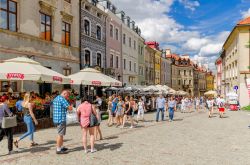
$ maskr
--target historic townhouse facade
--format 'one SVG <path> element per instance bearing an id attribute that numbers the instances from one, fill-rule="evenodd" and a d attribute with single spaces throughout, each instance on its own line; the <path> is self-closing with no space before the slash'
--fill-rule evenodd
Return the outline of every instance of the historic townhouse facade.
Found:
<path id="1" fill-rule="evenodd" d="M 170 87 L 171 87 L 171 63 L 172 63 L 171 60 L 166 57 L 166 53 L 165 50 L 162 54 L 161 61 L 161 84 L 166 85 Z"/>
<path id="2" fill-rule="evenodd" d="M 120 81 L 124 81 L 121 79 L 123 78 L 122 73 L 123 75 L 122 58 L 122 22 L 120 18 L 116 16 L 117 9 L 111 2 L 107 0 L 108 1 L 99 2 L 102 6 L 100 6 L 100 10 L 101 9 L 107 13 L 106 26 L 106 67 L 105 74 L 106 74 Z"/>
<path id="3" fill-rule="evenodd" d="M 155 71 L 154 72 L 155 61 L 154 63 L 155 59 L 155 56 L 156 50 L 153 49 L 147 45 L 145 45 L 144 57 L 145 59 L 145 85 L 153 85 L 155 84 L 154 80 L 155 81 L 154 75 Z"/>
<path id="4" fill-rule="evenodd" d="M 172 68 L 172 88 L 176 90 L 182 90 L 188 92 L 192 97 L 194 94 L 193 88 L 194 76 L 193 62 L 188 58 L 190 57 L 186 55 L 180 56 L 175 54 L 166 55 L 168 56 L 166 57 L 173 61 Z"/>
<path id="5" fill-rule="evenodd" d="M 220 57 L 219 56 L 215 63 L 216 69 L 216 82 L 217 92 L 218 94 L 222 94 L 222 76 L 223 78 L 222 71 L 222 58 Z"/>
<path id="6" fill-rule="evenodd" d="M 161 61 L 162 51 L 160 51 L 159 47 L 159 43 L 155 41 L 150 41 L 145 43 L 150 47 L 155 50 L 154 59 L 154 84 L 156 84 L 156 85 L 161 83 Z"/>
<path id="7" fill-rule="evenodd" d="M 214 90 L 214 76 L 211 71 L 208 71 L 206 74 L 206 89 L 207 91 L 212 90 Z"/>
<path id="8" fill-rule="evenodd" d="M 80 59 L 81 65 L 82 68 L 90 66 L 98 66 L 103 72 L 106 67 L 106 23 L 107 15 L 104 11 L 99 8 L 103 6 L 98 5 L 96 0 L 81 0 L 81 43 L 81 55 Z"/>
<path id="9" fill-rule="evenodd" d="M 244 106 L 249 105 L 249 98 L 246 81 L 247 78 L 250 78 L 250 53 L 249 44 L 248 46 L 250 39 L 250 17 L 249 17 L 245 19 L 237 23 L 237 24 L 231 32 L 224 44 L 222 52 L 220 56 L 222 59 L 222 73 L 223 75 L 222 86 L 224 86 L 224 92 L 222 92 L 226 95 L 229 92 L 234 90 L 234 87 L 238 87 L 237 93 L 239 96 L 239 101 L 241 106 Z"/>
<path id="10" fill-rule="evenodd" d="M 1 23 L 0 26 L 0 61 L 3 60 L 23 56 L 27 57 L 39 62 L 43 65 L 65 75 L 68 75 L 79 71 L 79 33 L 74 33 L 79 31 L 79 1 L 59 0 L 4 0 L 0 2 Z M 23 89 L 28 91 L 33 90 L 39 93 L 39 89 L 45 92 L 52 92 L 52 86 L 54 90 L 59 90 L 63 87 L 58 85 L 29 83 L 25 81 Z M 2 81 L 0 84 L 0 91 L 5 91 L 4 86 L 9 83 L 14 91 L 19 91 L 20 86 L 19 82 L 8 82 Z"/>
<path id="11" fill-rule="evenodd" d="M 122 56 L 123 60 L 122 64 L 123 68 L 123 81 L 124 85 L 138 85 L 138 38 L 140 38 L 141 32 L 139 28 L 135 26 L 135 22 L 131 20 L 130 16 L 126 16 L 124 12 L 122 11 L 118 13 L 117 14 L 122 21 Z"/>
<path id="12" fill-rule="evenodd" d="M 146 84 L 145 79 L 145 67 L 146 69 L 145 63 L 145 59 L 144 55 L 146 54 L 144 54 L 145 48 L 145 40 L 141 37 L 139 37 L 138 40 L 138 63 L 139 67 L 138 70 L 139 68 L 138 73 L 138 84 L 140 85 L 144 85 Z"/>

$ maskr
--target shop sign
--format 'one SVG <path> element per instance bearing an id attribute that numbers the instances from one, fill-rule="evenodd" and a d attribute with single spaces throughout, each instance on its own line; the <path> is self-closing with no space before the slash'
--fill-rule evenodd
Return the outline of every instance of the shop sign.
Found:
<path id="1" fill-rule="evenodd" d="M 6 79 L 19 79 L 23 80 L 24 78 L 24 74 L 18 73 L 7 73 L 6 77 L 8 78 Z"/>

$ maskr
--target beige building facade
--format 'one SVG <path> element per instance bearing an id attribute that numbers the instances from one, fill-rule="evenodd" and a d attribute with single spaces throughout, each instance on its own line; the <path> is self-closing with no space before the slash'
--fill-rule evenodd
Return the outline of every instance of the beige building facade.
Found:
<path id="1" fill-rule="evenodd" d="M 0 60 L 3 60 L 23 56 L 27 57 L 39 62 L 43 65 L 65 75 L 68 75 L 79 71 L 79 5 L 79 1 L 51 0 L 8 0 L 4 1 L 0 1 L 1 12 L 6 14 L 7 17 L 1 16 L 0 37 Z M 42 85 L 35 83 L 24 83 L 24 89 L 29 90 L 33 90 L 38 92 Z M 4 91 L 3 84 L 10 83 L 14 89 L 14 91 L 19 91 L 20 87 L 19 83 L 11 82 L 1 82 L 1 86 L 0 91 Z M 60 89 L 60 86 L 54 85 L 46 84 L 48 90 L 56 89 Z M 11 10 L 7 10 L 7 6 L 12 6 Z"/>
<path id="2" fill-rule="evenodd" d="M 224 85 L 224 92 L 225 96 L 228 92 L 235 91 L 236 91 L 239 96 L 239 101 L 241 106 L 245 106 L 249 105 L 249 98 L 246 81 L 247 78 L 250 78 L 250 68 L 249 70 L 250 62 L 250 50 L 247 46 L 250 40 L 250 17 L 244 20 L 240 21 L 234 28 L 228 37 L 226 41 L 223 46 L 223 53 L 221 54 L 224 79 L 223 81 L 222 79 L 222 85 Z M 239 90 L 234 90 L 237 85 L 238 89 Z"/>

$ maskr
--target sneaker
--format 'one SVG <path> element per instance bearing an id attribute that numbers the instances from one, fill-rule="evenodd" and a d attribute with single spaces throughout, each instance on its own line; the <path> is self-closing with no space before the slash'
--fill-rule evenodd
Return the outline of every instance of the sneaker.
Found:
<path id="1" fill-rule="evenodd" d="M 69 149 L 65 147 L 64 147 L 60 149 L 63 151 L 67 151 Z"/>
<path id="2" fill-rule="evenodd" d="M 87 155 L 88 151 L 88 150 L 84 150 L 84 151 Z"/>
<path id="3" fill-rule="evenodd" d="M 131 129 L 135 127 L 134 126 L 130 126 Z"/>
<path id="4" fill-rule="evenodd" d="M 91 153 L 97 152 L 98 151 L 94 148 L 95 149 L 91 150 Z"/>
<path id="5" fill-rule="evenodd" d="M 68 152 L 62 150 L 60 151 L 56 151 L 56 154 L 68 154 Z"/>

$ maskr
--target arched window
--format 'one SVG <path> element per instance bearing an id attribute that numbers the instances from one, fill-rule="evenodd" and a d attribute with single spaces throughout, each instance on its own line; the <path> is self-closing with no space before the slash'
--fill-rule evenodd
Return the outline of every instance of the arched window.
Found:
<path id="1" fill-rule="evenodd" d="M 101 36 L 102 34 L 101 30 L 101 26 L 97 25 L 96 30 L 96 36 L 98 40 L 101 40 Z"/>
<path id="2" fill-rule="evenodd" d="M 84 53 L 84 58 L 85 66 L 90 66 L 90 51 L 88 50 L 86 50 L 84 51 L 85 55 Z"/>
<path id="3" fill-rule="evenodd" d="M 102 61 L 101 54 L 99 53 L 97 53 L 97 57 L 96 58 L 97 62 L 97 66 L 102 67 Z"/>
<path id="4" fill-rule="evenodd" d="M 85 19 L 84 22 L 84 33 L 89 36 L 90 36 L 90 24 L 89 20 Z"/>

